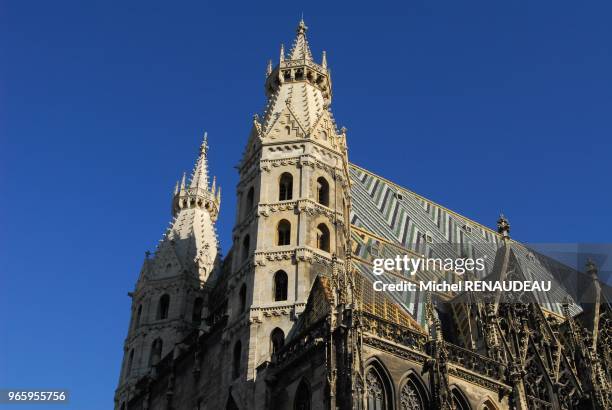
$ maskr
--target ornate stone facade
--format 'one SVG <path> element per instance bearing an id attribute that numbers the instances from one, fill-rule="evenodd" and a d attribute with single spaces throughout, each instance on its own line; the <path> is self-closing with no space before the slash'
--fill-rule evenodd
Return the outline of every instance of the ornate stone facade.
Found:
<path id="1" fill-rule="evenodd" d="M 332 96 L 331 77 L 324 52 L 320 63 L 315 63 L 307 41 L 304 21 L 300 21 L 292 49 L 287 54 L 282 47 L 278 65 L 269 64 L 265 86 L 268 102 L 264 115 L 255 117 L 239 170 L 237 215 L 231 252 L 221 261 L 214 225 L 220 208 L 220 188 L 209 182 L 207 164 L 208 146 L 205 140 L 189 183 L 184 175 L 174 192 L 172 224 L 153 255 L 147 255 L 132 298 L 132 318 L 124 347 L 125 354 L 115 398 L 115 409 L 300 409 L 386 409 L 409 410 L 444 409 L 611 409 L 611 310 L 592 264 L 586 268 L 594 296 L 593 303 L 580 305 L 569 299 L 563 304 L 542 301 L 543 295 L 523 294 L 517 302 L 495 296 L 485 300 L 472 299 L 469 294 L 417 293 L 397 297 L 372 291 L 371 263 L 378 255 L 430 252 L 429 244 L 436 241 L 470 245 L 468 249 L 490 249 L 496 255 L 487 268 L 488 274 L 504 278 L 551 275 L 526 247 L 510 239 L 508 221 L 502 216 L 496 233 L 348 162 L 346 129 L 338 130 L 330 110 Z M 433 278 L 445 273 L 432 271 L 418 274 Z M 384 279 L 391 282 L 400 278 L 390 275 Z"/>

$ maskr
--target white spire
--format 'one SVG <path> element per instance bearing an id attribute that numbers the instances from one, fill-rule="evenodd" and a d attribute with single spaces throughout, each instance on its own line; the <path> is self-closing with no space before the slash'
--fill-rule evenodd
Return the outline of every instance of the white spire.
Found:
<path id="1" fill-rule="evenodd" d="M 297 35 L 292 48 L 290 52 L 290 60 L 306 60 L 311 61 L 313 60 L 306 36 L 307 27 L 302 19 L 299 23 L 297 29 L 296 28 Z"/>
<path id="2" fill-rule="evenodd" d="M 195 188 L 199 187 L 204 189 L 208 189 L 208 173 L 207 152 L 208 148 L 207 139 L 207 133 L 205 131 L 203 141 L 200 148 L 200 153 L 193 172 L 191 177 L 190 188 Z"/>

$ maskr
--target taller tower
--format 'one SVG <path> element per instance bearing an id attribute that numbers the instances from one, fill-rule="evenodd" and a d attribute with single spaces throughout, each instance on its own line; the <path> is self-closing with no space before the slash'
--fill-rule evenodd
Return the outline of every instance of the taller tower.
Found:
<path id="1" fill-rule="evenodd" d="M 124 356 L 119 383 L 115 397 L 115 407 L 120 409 L 130 396 L 131 389 L 139 378 L 152 374 L 158 361 L 168 353 L 191 331 L 199 326 L 203 318 L 207 316 L 208 294 L 219 265 L 219 245 L 214 225 L 220 209 L 220 187 L 217 191 L 215 180 L 209 185 L 207 154 L 208 149 L 206 133 L 189 183 L 184 174 L 181 183 L 177 182 L 172 201 L 173 220 L 154 253 L 147 252 L 134 292 L 129 293 L 132 299 L 132 314 L 124 349 Z"/>
<path id="2" fill-rule="evenodd" d="M 348 229 L 349 183 L 346 130 L 338 130 L 330 110 L 332 98 L 331 79 L 325 51 L 319 64 L 314 61 L 306 36 L 307 26 L 300 20 L 292 48 L 287 55 L 282 45 L 278 63 L 274 68 L 271 61 L 266 72 L 265 90 L 268 101 L 263 117 L 255 116 L 245 152 L 239 166 L 237 220 L 233 232 L 233 257 L 228 299 L 229 320 L 225 338 L 231 353 L 231 401 L 267 409 L 264 384 L 261 375 L 276 350 L 282 346 L 304 308 L 312 285 L 317 275 L 331 276 L 342 268 L 347 250 Z"/>

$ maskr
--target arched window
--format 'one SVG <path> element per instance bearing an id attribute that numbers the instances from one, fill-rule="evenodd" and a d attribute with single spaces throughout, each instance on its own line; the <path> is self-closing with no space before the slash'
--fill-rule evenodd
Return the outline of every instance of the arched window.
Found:
<path id="1" fill-rule="evenodd" d="M 482 405 L 481 410 L 497 410 L 497 408 L 490 399 L 487 399 Z"/>
<path id="2" fill-rule="evenodd" d="M 128 360 L 126 372 L 126 376 L 128 376 L 131 374 L 132 370 L 134 355 L 134 349 L 131 349 L 129 356 L 128 355 Z"/>
<path id="3" fill-rule="evenodd" d="M 278 353 L 278 351 L 282 348 L 284 344 L 285 338 L 284 332 L 279 328 L 275 328 L 272 332 L 270 337 L 271 347 L 270 345 L 271 351 L 271 355 Z"/>
<path id="4" fill-rule="evenodd" d="M 250 252 L 250 239 L 249 235 L 246 235 L 243 240 L 242 245 L 242 260 L 244 261 L 248 259 Z"/>
<path id="5" fill-rule="evenodd" d="M 251 187 L 248 192 L 246 198 L 246 205 L 245 210 L 247 214 L 253 207 L 254 205 L 254 187 Z"/>
<path id="6" fill-rule="evenodd" d="M 289 221 L 283 219 L 279 222 L 277 230 L 277 245 L 282 246 L 289 245 L 291 238 L 291 225 Z"/>
<path id="7" fill-rule="evenodd" d="M 452 400 L 455 408 L 457 410 L 470 410 L 471 408 L 467 400 L 462 392 L 457 388 L 452 388 L 451 392 L 452 396 Z"/>
<path id="8" fill-rule="evenodd" d="M 142 304 L 138 306 L 136 318 L 135 325 L 135 327 L 138 327 L 140 324 L 142 313 Z"/>
<path id="9" fill-rule="evenodd" d="M 426 398 L 423 389 L 419 387 L 415 381 L 410 377 L 406 382 L 402 388 L 400 392 L 400 398 L 401 410 L 424 410 L 425 408 Z"/>
<path id="10" fill-rule="evenodd" d="M 293 192 L 293 178 L 292 174 L 286 172 L 281 175 L 279 182 L 279 201 L 287 200 L 291 200 Z"/>
<path id="11" fill-rule="evenodd" d="M 325 206 L 329 206 L 329 185 L 326 179 L 320 176 L 317 180 L 317 202 Z"/>
<path id="12" fill-rule="evenodd" d="M 303 378 L 297 389 L 294 402 L 294 410 L 311 410 L 311 396 L 310 389 L 308 385 Z"/>
<path id="13" fill-rule="evenodd" d="M 238 378 L 240 373 L 241 359 L 242 350 L 241 347 L 241 342 L 237 341 L 234 347 L 233 353 L 232 370 L 232 379 L 234 379 Z"/>
<path id="14" fill-rule="evenodd" d="M 157 315 L 157 319 L 160 320 L 166 319 L 168 318 L 170 302 L 170 296 L 167 294 L 163 294 L 165 295 L 162 295 L 159 301 Z"/>
<path id="15" fill-rule="evenodd" d="M 240 306 L 240 311 L 241 313 L 245 311 L 246 307 L 246 284 L 243 284 L 239 292 Z"/>
<path id="16" fill-rule="evenodd" d="M 287 300 L 288 279 L 287 275 L 284 271 L 280 270 L 275 273 L 274 278 L 274 301 L 283 301 Z"/>
<path id="17" fill-rule="evenodd" d="M 153 366 L 158 364 L 162 357 L 163 341 L 159 338 L 153 341 L 149 358 L 149 366 Z"/>
<path id="18" fill-rule="evenodd" d="M 366 374 L 366 388 L 367 410 L 386 410 L 389 402 L 387 389 L 379 372 L 375 367 L 370 367 Z"/>
<path id="19" fill-rule="evenodd" d="M 316 236 L 317 244 L 317 248 L 327 252 L 331 251 L 330 250 L 330 234 L 329 230 L 325 224 L 322 223 L 317 226 L 317 238 Z"/>
<path id="20" fill-rule="evenodd" d="M 192 317 L 192 321 L 194 324 L 198 324 L 201 322 L 202 318 L 203 299 L 199 297 L 195 299 L 193 306 Z"/>

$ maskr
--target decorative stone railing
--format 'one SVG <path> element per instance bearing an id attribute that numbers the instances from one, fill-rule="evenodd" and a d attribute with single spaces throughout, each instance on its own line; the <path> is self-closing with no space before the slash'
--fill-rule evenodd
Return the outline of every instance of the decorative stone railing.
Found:
<path id="1" fill-rule="evenodd" d="M 449 362 L 460 366 L 466 369 L 474 372 L 480 375 L 499 380 L 504 379 L 505 368 L 503 364 L 487 357 L 461 347 L 449 343 L 445 343 L 445 347 L 447 352 Z"/>

